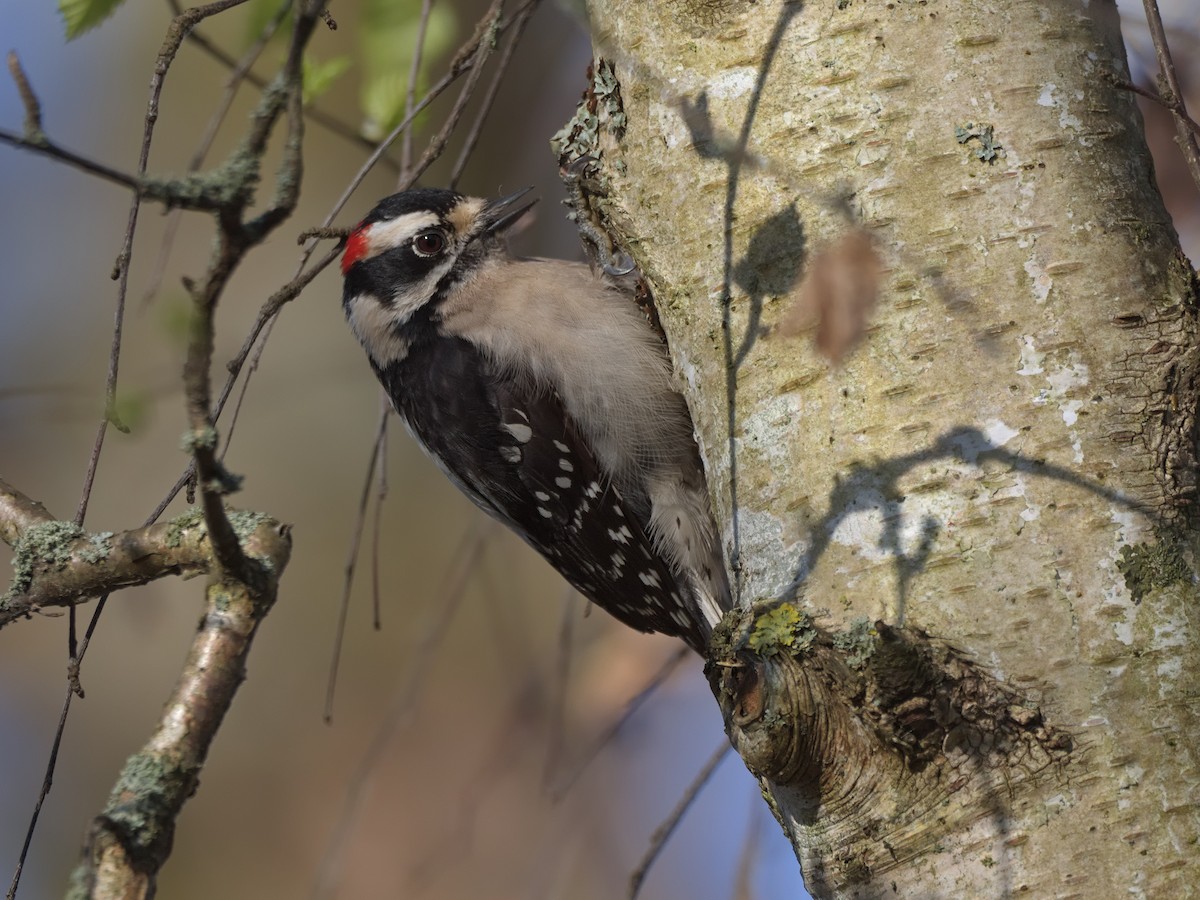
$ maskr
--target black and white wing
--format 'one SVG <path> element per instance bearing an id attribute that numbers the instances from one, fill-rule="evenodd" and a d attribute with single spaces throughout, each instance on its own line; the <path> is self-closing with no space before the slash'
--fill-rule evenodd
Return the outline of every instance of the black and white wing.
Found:
<path id="1" fill-rule="evenodd" d="M 707 627 L 689 587 L 662 556 L 649 532 L 650 500 L 644 493 L 618 492 L 556 394 L 503 371 L 466 341 L 444 336 L 423 347 L 412 347 L 403 360 L 377 373 L 410 431 L 453 481 L 475 504 L 514 530 L 549 561 L 580 593 L 632 628 L 677 636 L 702 653 L 707 641 Z"/>

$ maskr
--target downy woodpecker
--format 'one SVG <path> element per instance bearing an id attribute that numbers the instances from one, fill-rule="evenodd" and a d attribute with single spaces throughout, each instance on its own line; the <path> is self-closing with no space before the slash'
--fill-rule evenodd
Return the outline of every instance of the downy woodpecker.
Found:
<path id="1" fill-rule="evenodd" d="M 512 257 L 503 233 L 534 204 L 516 204 L 526 190 L 491 202 L 440 189 L 413 189 L 383 199 L 348 237 L 342 260 L 345 314 L 396 410 L 415 439 L 465 495 L 536 549 L 583 595 L 630 627 L 677 636 L 702 653 L 715 624 L 732 603 L 690 415 L 673 382 L 667 350 L 628 292 L 582 263 Z"/>

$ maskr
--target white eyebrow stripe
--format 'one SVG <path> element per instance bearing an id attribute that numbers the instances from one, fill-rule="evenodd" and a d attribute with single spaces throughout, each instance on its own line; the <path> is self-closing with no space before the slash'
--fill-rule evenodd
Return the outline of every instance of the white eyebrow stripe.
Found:
<path id="1" fill-rule="evenodd" d="M 401 245 L 422 230 L 439 223 L 438 215 L 428 211 L 419 211 L 402 215 L 394 219 L 374 223 L 366 230 L 367 252 L 360 258 L 368 259 Z"/>

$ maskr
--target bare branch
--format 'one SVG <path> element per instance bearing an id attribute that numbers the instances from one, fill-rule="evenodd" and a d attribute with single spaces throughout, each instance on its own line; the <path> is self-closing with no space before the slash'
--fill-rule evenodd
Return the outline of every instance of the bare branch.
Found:
<path id="1" fill-rule="evenodd" d="M 333 703 L 349 611 L 350 601 L 360 544 L 366 520 L 367 510 L 377 470 L 377 465 L 386 432 L 388 410 L 384 409 L 379 420 L 362 489 L 344 570 L 342 591 L 338 606 L 338 617 L 334 637 L 334 650 L 327 681 L 324 715 L 326 723 L 332 722 Z"/>
<path id="2" fill-rule="evenodd" d="M 420 159 L 412 171 L 408 172 L 402 189 L 414 184 L 429 166 L 440 156 L 457 125 L 482 76 L 484 65 L 494 49 L 504 0 L 494 0 L 479 23 L 472 40 L 477 45 L 471 59 L 471 67 L 461 92 L 439 131 L 428 143 Z"/>
<path id="3" fill-rule="evenodd" d="M 15 51 L 10 51 L 7 57 L 7 64 L 25 111 L 24 134 L 19 135 L 0 128 L 0 141 L 16 147 L 34 151 L 130 189 L 137 189 L 138 179 L 58 146 L 47 138 L 44 131 L 40 103 L 32 87 Z"/>
<path id="4" fill-rule="evenodd" d="M 44 134 L 40 103 L 33 90 L 26 74 L 15 51 L 10 51 L 7 57 L 8 68 L 16 86 L 26 114 L 24 129 L 26 136 L 32 139 L 41 138 Z"/>
<path id="5" fill-rule="evenodd" d="M 406 93 L 405 116 L 410 119 L 414 113 L 416 83 L 420 73 L 428 24 L 431 16 L 433 0 L 423 0 L 418 26 Z M 401 149 L 401 160 L 399 178 L 401 185 L 408 180 L 412 157 L 413 133 L 411 128 L 405 131 Z"/>
<path id="6" fill-rule="evenodd" d="M 435 595 L 437 603 L 436 614 L 408 656 L 410 661 L 407 675 L 393 699 L 387 714 L 380 723 L 367 750 L 356 767 L 345 792 L 341 809 L 318 868 L 311 897 L 315 900 L 335 896 L 346 848 L 354 824 L 366 799 L 371 775 L 375 771 L 395 734 L 411 718 L 422 695 L 421 689 L 429 672 L 432 656 L 440 645 L 465 595 L 469 577 L 474 570 L 494 525 L 478 516 L 460 541 L 441 588 Z"/>
<path id="7" fill-rule="evenodd" d="M 216 455 L 217 436 L 212 424 L 210 375 L 215 336 L 214 316 L 217 303 L 244 254 L 290 214 L 298 196 L 302 167 L 300 151 L 303 127 L 300 111 L 302 53 L 320 17 L 321 4 L 309 2 L 305 11 L 297 15 L 286 65 L 278 78 L 265 92 L 251 120 L 251 129 L 233 158 L 240 161 L 241 180 L 217 214 L 219 228 L 216 253 L 203 282 L 192 290 L 194 316 L 184 370 L 184 384 L 190 431 L 188 441 L 194 457 L 202 505 L 217 560 L 226 572 L 242 580 L 253 576 L 224 511 L 223 496 L 237 488 L 238 482 L 222 466 Z M 272 129 L 286 108 L 290 125 L 284 155 L 277 178 L 277 188 L 273 206 L 250 222 L 244 224 L 240 219 L 251 198 L 250 193 Z"/>
<path id="8" fill-rule="evenodd" d="M 306 117 L 331 132 L 367 150 L 375 149 L 376 143 L 363 135 L 352 125 L 342 121 L 314 106 L 304 108 Z M 194 44 L 222 65 L 230 69 L 235 69 L 238 64 L 237 60 L 214 43 L 200 31 L 196 30 L 188 34 L 188 40 Z M 259 89 L 265 89 L 268 81 L 249 70 L 245 75 L 245 80 Z M 393 170 L 400 168 L 394 159 L 385 157 L 381 161 Z M 177 13 L 179 9 L 178 3 L 171 3 Z"/>
<path id="9" fill-rule="evenodd" d="M 389 488 L 387 473 L 388 451 L 388 425 L 392 409 L 390 400 L 381 389 L 380 394 L 381 424 L 380 429 L 379 451 L 377 455 L 377 489 L 371 541 L 372 609 L 372 626 L 377 631 L 382 629 L 381 599 L 382 595 L 380 567 L 381 554 L 382 514 Z"/>
<path id="10" fill-rule="evenodd" d="M 573 649 L 573 633 L 576 614 L 576 591 L 569 587 L 563 598 L 554 674 L 550 684 L 547 749 L 542 772 L 542 789 L 548 790 L 558 769 L 564 742 L 567 698 Z"/>
<path id="11" fill-rule="evenodd" d="M 686 790 L 676 806 L 651 837 L 649 846 L 640 864 L 631 876 L 629 895 L 630 900 L 636 900 L 646 876 L 672 834 L 699 794 L 709 781 L 720 763 L 733 752 L 733 747 L 723 740 Z"/>
<path id="12" fill-rule="evenodd" d="M 665 683 L 684 660 L 692 658 L 691 650 L 685 646 L 680 646 L 664 663 L 642 690 L 629 701 L 619 717 L 611 723 L 583 754 L 575 769 L 555 787 L 551 794 L 553 801 L 558 802 L 566 795 L 599 754 L 612 740 L 653 694 Z"/>
<path id="13" fill-rule="evenodd" d="M 187 172 L 195 172 L 200 168 L 231 108 L 239 88 L 247 78 L 250 69 L 286 17 L 292 5 L 292 0 L 284 0 L 275 14 L 265 25 L 255 41 L 232 69 L 226 81 L 223 94 L 207 124 L 187 167 Z M 143 305 L 149 303 L 158 292 L 175 239 L 183 210 L 178 207 L 172 211 L 166 224 L 157 259 L 147 287 L 143 295 Z"/>
<path id="14" fill-rule="evenodd" d="M 1129 91 L 1150 101 L 1182 117 L 1188 128 L 1195 133 L 1200 134 L 1200 124 L 1191 118 L 1182 103 L 1172 103 L 1155 92 L 1144 88 L 1136 84 L 1120 79 L 1110 73 L 1106 79 L 1117 88 Z"/>
<path id="15" fill-rule="evenodd" d="M 451 188 L 455 187 L 465 168 L 474 150 L 487 118 L 521 37 L 535 8 L 533 5 L 526 5 L 515 15 L 511 34 L 506 45 L 475 120 L 453 168 L 448 183 Z"/>
<path id="16" fill-rule="evenodd" d="M 1184 99 L 1184 93 L 1179 82 L 1156 0 L 1144 0 L 1147 21 L 1160 69 L 1160 78 L 1168 100 L 1166 104 L 1175 115 L 1177 140 L 1195 184 L 1200 189 L 1200 147 L 1196 134 L 1190 127 Z"/>

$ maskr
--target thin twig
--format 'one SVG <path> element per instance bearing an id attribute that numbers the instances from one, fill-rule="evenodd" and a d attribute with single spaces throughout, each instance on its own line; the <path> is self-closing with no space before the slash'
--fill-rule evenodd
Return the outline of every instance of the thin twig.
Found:
<path id="1" fill-rule="evenodd" d="M 364 149 L 372 149 L 376 146 L 373 141 L 362 134 L 360 130 L 315 106 L 307 106 L 305 110 L 305 116 L 316 124 L 321 126 L 330 132 Z M 233 69 L 237 66 L 237 60 L 216 44 L 199 30 L 189 33 L 188 40 L 226 68 Z M 260 89 L 267 88 L 268 81 L 252 72 L 246 72 L 245 81 Z M 395 160 L 385 157 L 382 161 L 384 165 L 395 171 L 400 167 Z M 177 14 L 182 9 L 175 0 L 171 0 L 170 4 Z"/>
<path id="2" fill-rule="evenodd" d="M 564 743 L 566 703 L 570 678 L 570 666 L 573 650 L 573 636 L 574 622 L 577 614 L 574 589 L 569 588 L 563 599 L 555 668 L 551 683 L 547 747 L 542 778 L 542 788 L 547 791 L 558 769 Z"/>
<path id="3" fill-rule="evenodd" d="M 415 183 L 434 161 L 439 158 L 457 125 L 482 76 L 486 61 L 494 51 L 504 0 L 494 0 L 477 27 L 475 38 L 477 47 L 471 61 L 471 67 L 461 91 L 439 130 L 428 143 L 419 161 L 409 173 L 403 188 Z"/>
<path id="4" fill-rule="evenodd" d="M 15 900 L 17 890 L 42 808 L 52 786 L 54 773 L 70 707 L 75 691 L 69 689 L 66 694 L 54 735 L 42 783 L 22 845 L 12 880 L 6 894 L 6 900 Z"/>
<path id="5" fill-rule="evenodd" d="M 385 411 L 380 418 L 367 467 L 344 569 L 343 584 L 334 636 L 334 646 L 327 681 L 323 718 L 327 725 L 332 723 L 333 703 L 349 611 L 351 595 L 360 543 L 365 525 L 368 506 L 377 471 L 377 464 L 384 438 L 387 420 Z"/>
<path id="6" fill-rule="evenodd" d="M 1172 110 L 1176 121 L 1177 140 L 1195 184 L 1200 189 L 1200 147 L 1196 134 L 1187 124 L 1190 117 L 1186 114 L 1185 96 L 1178 79 L 1156 0 L 1144 0 L 1147 21 L 1159 66 L 1161 80 L 1171 101 L 1167 104 Z"/>
<path id="7" fill-rule="evenodd" d="M 7 57 L 7 64 L 25 111 L 24 131 L 27 136 L 31 138 L 44 135 L 40 102 L 33 90 L 26 74 L 15 51 L 10 51 Z"/>
<path id="8" fill-rule="evenodd" d="M 15 147 L 29 150 L 65 163 L 89 174 L 95 175 L 123 187 L 136 190 L 138 186 L 138 180 L 129 175 L 61 147 L 47 139 L 33 141 L 4 129 L 0 129 L 0 141 Z"/>
<path id="9" fill-rule="evenodd" d="M 446 574 L 442 587 L 435 595 L 437 607 L 436 614 L 407 657 L 411 661 L 406 675 L 386 715 L 380 723 L 367 750 L 356 766 L 347 786 L 340 811 L 319 867 L 311 896 L 316 900 L 335 896 L 347 845 L 354 825 L 367 798 L 370 781 L 400 727 L 410 723 L 421 695 L 421 687 L 430 670 L 430 660 L 445 636 L 466 592 L 466 586 L 492 530 L 491 522 L 477 516 L 454 552 L 452 567 Z"/>
<path id="10" fill-rule="evenodd" d="M 1109 75 L 1108 80 L 1117 88 L 1129 91 L 1150 101 L 1161 107 L 1182 117 L 1189 129 L 1200 135 L 1200 124 L 1191 118 L 1182 104 L 1169 102 L 1157 93 L 1125 80 Z"/>
<path id="11" fill-rule="evenodd" d="M 733 900 L 754 900 L 755 893 L 753 885 L 754 868 L 759 852 L 763 834 L 762 800 L 757 791 L 751 795 L 751 803 L 745 836 L 739 858 L 734 883 Z"/>
<path id="12" fill-rule="evenodd" d="M 536 725 L 544 697 L 543 685 L 535 673 L 531 673 L 518 690 L 493 738 L 485 744 L 480 757 L 482 761 L 473 772 L 458 782 L 461 786 L 456 791 L 455 820 L 438 844 L 421 854 L 419 862 L 409 872 L 409 889 L 404 895 L 420 895 L 433 885 L 438 876 L 454 869 L 454 861 L 461 858 L 464 847 L 470 847 L 481 807 L 503 785 L 502 776 L 514 770 L 525 757 L 530 735 Z"/>
<path id="13" fill-rule="evenodd" d="M 447 185 L 451 188 L 455 188 L 475 148 L 487 117 L 490 112 L 517 45 L 535 9 L 534 5 L 526 5 L 515 15 L 512 32 L 505 47 L 476 117 L 453 168 Z"/>
<path id="14" fill-rule="evenodd" d="M 610 724 L 583 754 L 574 771 L 551 792 L 552 802 L 560 802 L 573 787 L 603 749 L 607 746 L 653 694 L 669 679 L 679 665 L 686 659 L 693 658 L 689 648 L 681 645 L 664 663 L 642 690 L 629 701 L 619 717 Z"/>
<path id="15" fill-rule="evenodd" d="M 423 0 L 414 45 L 414 52 L 406 91 L 405 114 L 406 118 L 411 118 L 414 110 L 416 86 L 423 58 L 427 29 L 432 10 L 433 0 Z M 398 182 L 402 185 L 408 182 L 412 157 L 413 131 L 410 127 L 405 131 L 401 147 L 401 158 Z"/>
<path id="16" fill-rule="evenodd" d="M 709 781 L 719 765 L 734 750 L 727 741 L 722 741 L 687 789 L 676 806 L 651 837 L 649 847 L 630 879 L 629 900 L 637 899 L 646 876 L 674 831 L 701 791 Z"/>
<path id="17" fill-rule="evenodd" d="M 223 93 L 201 136 L 196 149 L 188 163 L 186 171 L 195 172 L 199 170 L 231 108 L 238 91 L 253 64 L 259 57 L 286 17 L 292 5 L 292 0 L 284 0 L 281 6 L 263 28 L 255 41 L 231 70 L 224 87 Z M 158 293 L 183 214 L 183 209 L 173 209 L 169 213 L 155 263 L 142 298 L 142 307 L 148 305 Z"/>
<path id="18" fill-rule="evenodd" d="M 354 192 L 391 144 L 410 127 L 413 120 L 431 103 L 455 81 L 465 73 L 469 74 L 475 69 L 480 43 L 485 35 L 493 38 L 503 32 L 525 8 L 537 5 L 541 0 L 528 0 L 518 8 L 512 20 L 498 22 L 493 33 L 489 25 L 489 17 L 501 0 L 497 0 L 480 22 L 474 35 L 461 46 L 451 62 L 448 72 L 426 94 L 413 110 L 384 138 L 352 178 L 322 225 L 328 226 L 345 205 Z M 421 171 L 437 157 L 427 152 L 422 159 Z M 419 176 L 419 171 L 400 184 L 401 190 L 411 185 Z"/>
<path id="19" fill-rule="evenodd" d="M 381 413 L 379 449 L 377 457 L 377 474 L 376 479 L 377 489 L 372 528 L 371 567 L 372 577 L 372 624 L 375 631 L 382 631 L 381 545 L 382 525 L 382 514 L 389 489 L 387 473 L 388 469 L 388 424 L 390 420 L 391 406 L 390 400 L 384 391 L 380 390 L 380 403 Z"/>
<path id="20" fill-rule="evenodd" d="M 0 128 L 0 140 L 15 147 L 30 150 L 76 167 L 83 171 L 131 189 L 138 188 L 139 179 L 61 147 L 49 140 L 44 131 L 40 103 L 15 51 L 10 51 L 7 57 L 8 68 L 15 84 L 25 112 L 24 135 L 19 135 Z"/>

